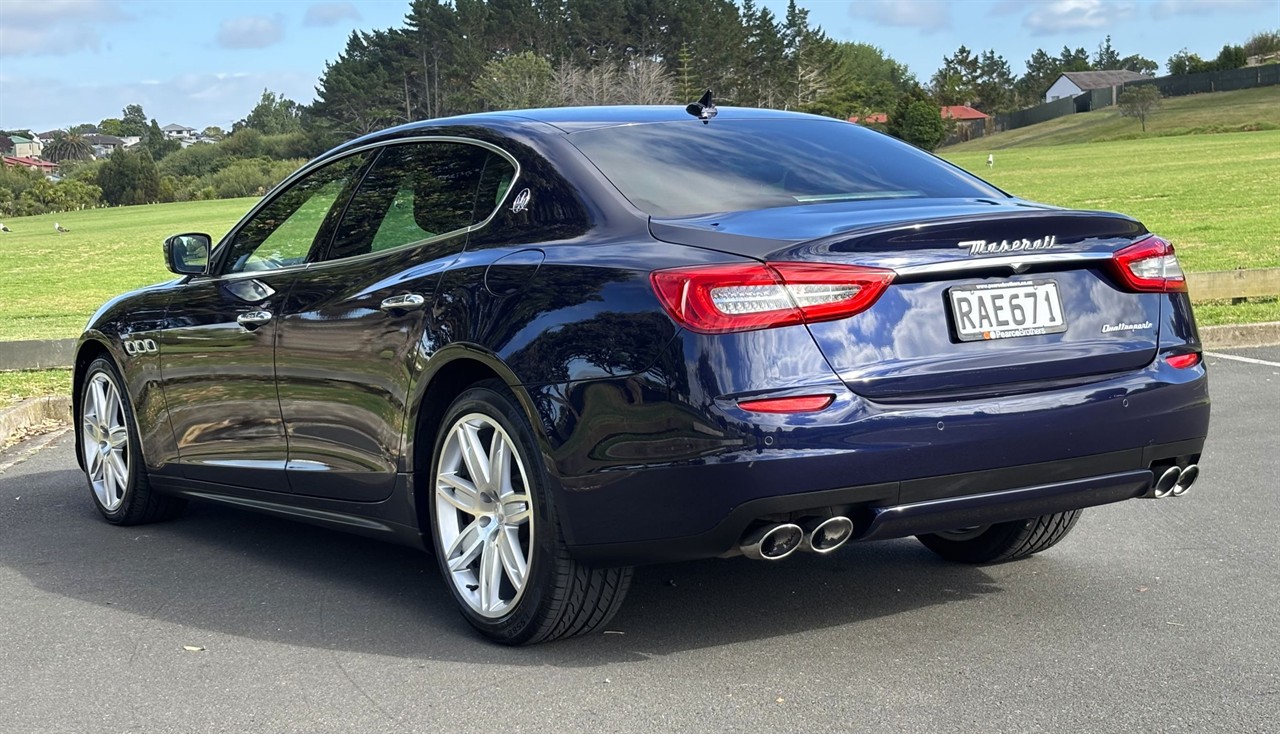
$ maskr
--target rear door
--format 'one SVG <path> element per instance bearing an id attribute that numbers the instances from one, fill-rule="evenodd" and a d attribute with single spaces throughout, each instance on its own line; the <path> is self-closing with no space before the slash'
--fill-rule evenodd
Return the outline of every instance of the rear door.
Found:
<path id="1" fill-rule="evenodd" d="M 440 274 L 463 251 L 470 229 L 490 216 L 499 194 L 514 179 L 515 164 L 493 148 L 451 140 L 425 140 L 384 147 L 360 184 L 322 257 L 297 279 L 282 309 L 276 355 L 276 370 L 281 409 L 289 443 L 288 471 L 292 490 L 298 494 L 356 501 L 377 501 L 390 496 L 402 466 L 407 401 L 412 377 L 421 367 L 421 356 L 434 348 L 421 341 Z"/>

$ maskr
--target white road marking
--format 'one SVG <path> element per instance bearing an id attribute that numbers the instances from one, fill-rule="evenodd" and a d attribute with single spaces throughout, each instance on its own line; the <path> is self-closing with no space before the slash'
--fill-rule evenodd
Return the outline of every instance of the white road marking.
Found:
<path id="1" fill-rule="evenodd" d="M 1205 356 L 1267 366 L 1280 367 L 1280 362 L 1275 362 L 1240 356 L 1209 352 L 1204 352 Z"/>
<path id="2" fill-rule="evenodd" d="M 63 427 L 42 436 L 29 440 L 29 444 L 21 454 L 9 461 L 0 464 L 0 474 L 30 458 L 68 432 L 71 427 Z"/>

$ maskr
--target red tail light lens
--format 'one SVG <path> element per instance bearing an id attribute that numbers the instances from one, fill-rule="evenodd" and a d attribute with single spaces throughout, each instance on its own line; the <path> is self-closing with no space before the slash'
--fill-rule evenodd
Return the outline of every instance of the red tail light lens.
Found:
<path id="1" fill-rule="evenodd" d="M 679 324 L 698 333 L 726 333 L 832 320 L 848 317 L 867 309 L 877 300 L 896 275 L 892 270 L 854 266 L 787 262 L 783 263 L 699 266 L 659 271 L 650 274 L 652 286 L 669 315 Z"/>
<path id="2" fill-rule="evenodd" d="M 752 412 L 765 413 L 794 413 L 815 412 L 825 409 L 834 401 L 834 395 L 825 395 L 801 396 L 739 401 L 738 405 L 741 409 Z"/>
<path id="3" fill-rule="evenodd" d="M 1185 276 L 1177 260 L 1173 246 L 1165 240 L 1156 236 L 1150 236 L 1115 253 L 1113 257 L 1114 269 L 1118 277 L 1129 290 L 1137 292 L 1187 292 Z"/>
<path id="4" fill-rule="evenodd" d="M 1184 354 L 1176 355 L 1166 357 L 1165 360 L 1171 367 L 1178 369 L 1185 369 L 1198 365 L 1202 356 L 1198 353 L 1188 353 Z"/>

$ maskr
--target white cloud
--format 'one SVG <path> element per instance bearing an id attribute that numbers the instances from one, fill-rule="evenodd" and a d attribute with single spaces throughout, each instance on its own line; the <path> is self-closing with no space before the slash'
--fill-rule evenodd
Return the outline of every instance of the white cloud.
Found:
<path id="1" fill-rule="evenodd" d="M 344 20 L 359 20 L 361 16 L 355 6 L 349 2 L 319 2 L 311 4 L 307 9 L 303 21 L 303 26 L 332 26 Z"/>
<path id="2" fill-rule="evenodd" d="M 1277 17 L 1275 0 L 1159 0 L 1152 6 L 1152 15 L 1157 19 L 1180 15 L 1207 15 L 1223 13 L 1255 13 L 1262 18 L 1269 10 L 1273 19 Z"/>
<path id="3" fill-rule="evenodd" d="M 1050 2 L 1033 5 L 1031 10 L 1023 19 L 1023 25 L 1035 35 L 1046 35 L 1083 30 L 1097 30 L 1111 28 L 1119 21 L 1131 16 L 1134 11 L 1134 2 L 1106 2 L 1102 0 L 1054 0 Z"/>
<path id="4" fill-rule="evenodd" d="M 260 98 L 264 87 L 305 105 L 314 97 L 315 77 L 298 72 L 273 71 L 186 74 L 164 79 L 151 78 L 108 84 L 82 84 L 47 78 L 18 77 L 0 73 L 0 89 L 23 89 L 20 95 L 7 96 L 0 108 L 0 129 L 29 128 L 40 130 L 63 128 L 80 123 L 95 123 L 106 117 L 118 117 L 126 104 L 141 104 L 149 118 L 156 118 L 161 125 L 173 122 L 198 128 L 214 124 L 228 129 L 233 122 L 246 116 Z"/>
<path id="5" fill-rule="evenodd" d="M 98 50 L 102 43 L 96 27 L 101 24 L 130 20 L 132 16 L 122 10 L 117 3 L 110 0 L 5 0 L 0 15 L 0 57 L 16 56 L 63 55 L 85 50 Z"/>
<path id="6" fill-rule="evenodd" d="M 849 11 L 853 17 L 870 20 L 875 23 L 888 26 L 918 28 L 928 32 L 939 31 L 951 27 L 951 12 L 949 4 L 941 0 L 865 0 L 850 4 Z"/>
<path id="7" fill-rule="evenodd" d="M 230 49 L 258 49 L 270 46 L 280 41 L 283 37 L 283 23 L 279 17 L 271 18 L 260 16 L 244 16 L 223 21 L 219 27 L 216 39 L 220 47 Z"/>

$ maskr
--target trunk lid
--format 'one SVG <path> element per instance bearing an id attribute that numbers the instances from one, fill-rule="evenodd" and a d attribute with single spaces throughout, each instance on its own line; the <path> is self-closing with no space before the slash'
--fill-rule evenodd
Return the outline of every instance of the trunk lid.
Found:
<path id="1" fill-rule="evenodd" d="M 847 319 L 809 324 L 809 329 L 834 371 L 858 394 L 877 400 L 920 400 L 1017 392 L 1079 382 L 1147 366 L 1156 356 L 1162 294 L 1123 291 L 1111 273 L 1111 254 L 1148 234 L 1142 224 L 1118 214 L 1063 210 L 1016 200 L 913 200 L 799 206 L 679 219 L 651 220 L 651 233 L 660 240 L 772 261 L 835 263 L 890 268 L 899 275 L 872 308 Z M 995 328 L 975 333 L 994 318 L 1013 323 L 1009 308 L 1016 299 L 1025 322 L 1034 308 L 1062 324 L 1033 329 Z M 1007 338 L 983 338 L 1008 333 L 1026 334 Z"/>

